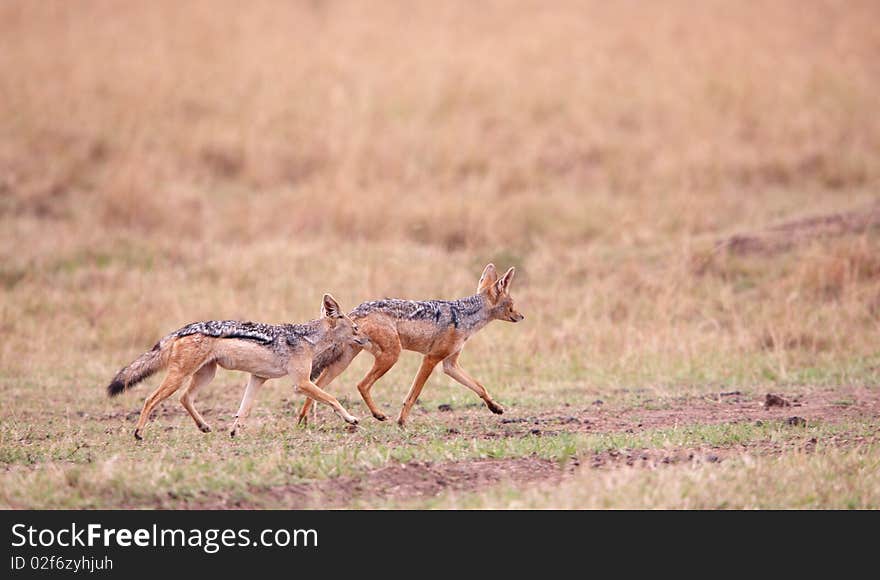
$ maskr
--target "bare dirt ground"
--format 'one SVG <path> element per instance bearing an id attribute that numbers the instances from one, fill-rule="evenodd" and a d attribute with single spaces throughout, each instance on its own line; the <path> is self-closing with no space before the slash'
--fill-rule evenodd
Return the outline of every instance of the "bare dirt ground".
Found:
<path id="1" fill-rule="evenodd" d="M 634 432 L 644 429 L 654 429 L 696 424 L 713 424 L 763 420 L 778 420 L 797 415 L 807 420 L 838 421 L 848 418 L 875 416 L 880 412 L 880 395 L 869 389 L 858 389 L 851 394 L 852 399 L 843 399 L 839 391 L 819 391 L 806 395 L 792 395 L 787 397 L 792 406 L 787 407 L 764 407 L 764 397 L 753 397 L 737 391 L 725 392 L 698 398 L 685 397 L 673 402 L 663 401 L 663 408 L 648 408 L 605 410 L 602 400 L 594 401 L 592 408 L 578 409 L 564 408 L 532 416 L 508 417 L 501 420 L 502 431 L 486 431 L 485 437 L 505 437 L 531 435 L 551 435 L 563 432 L 589 432 L 596 433 L 616 431 Z M 647 398 L 642 404 L 650 407 L 652 400 Z M 469 421 L 478 421 L 478 417 L 468 417 Z"/>
<path id="2" fill-rule="evenodd" d="M 585 454 L 563 464 L 536 457 L 439 462 L 418 462 L 390 465 L 353 477 L 341 477 L 286 486 L 251 489 L 255 502 L 236 500 L 220 495 L 201 498 L 185 507 L 204 509 L 245 509 L 266 504 L 281 508 L 337 507 L 354 505 L 360 500 L 402 502 L 432 497 L 443 492 L 483 491 L 497 484 L 522 485 L 558 483 L 584 464 L 594 468 L 612 469 L 630 466 L 654 468 L 683 463 L 719 463 L 733 456 L 778 454 L 792 447 L 793 443 L 758 441 L 732 447 L 710 446 L 599 452 Z M 585 409 L 564 408 L 536 415 L 507 417 L 500 422 L 501 429 L 484 433 L 483 437 L 551 437 L 566 433 L 629 433 L 694 425 L 729 424 L 748 422 L 779 422 L 793 429 L 802 428 L 812 422 L 839 424 L 849 420 L 880 417 L 880 393 L 864 388 L 854 390 L 844 399 L 838 390 L 785 397 L 790 406 L 765 406 L 765 397 L 748 396 L 738 392 L 725 392 L 698 398 L 682 398 L 665 408 L 653 409 L 640 408 L 605 411 L 600 401 Z M 439 411 L 450 423 L 449 436 L 457 436 L 482 419 L 476 414 L 465 416 Z M 853 436 L 845 433 L 821 442 L 825 445 L 848 447 L 867 442 L 865 436 Z M 793 444 L 810 453 L 819 441 L 813 438 Z M 169 498 L 169 505 L 181 507 L 179 498 Z"/>

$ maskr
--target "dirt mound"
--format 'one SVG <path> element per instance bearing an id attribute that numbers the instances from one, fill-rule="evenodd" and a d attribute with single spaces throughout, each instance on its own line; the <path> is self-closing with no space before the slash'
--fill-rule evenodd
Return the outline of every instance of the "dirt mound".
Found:
<path id="1" fill-rule="evenodd" d="M 778 395 L 768 393 L 765 398 L 763 405 L 768 409 L 775 406 L 782 407 L 791 407 L 791 402 L 784 398 Z"/>
<path id="2" fill-rule="evenodd" d="M 724 252 L 740 255 L 755 254 L 774 254 L 811 241 L 816 239 L 836 237 L 849 234 L 856 234 L 880 227 L 880 203 L 876 203 L 868 207 L 845 212 L 805 218 L 786 222 L 752 233 L 735 235 L 720 241 L 715 246 L 713 254 Z"/>

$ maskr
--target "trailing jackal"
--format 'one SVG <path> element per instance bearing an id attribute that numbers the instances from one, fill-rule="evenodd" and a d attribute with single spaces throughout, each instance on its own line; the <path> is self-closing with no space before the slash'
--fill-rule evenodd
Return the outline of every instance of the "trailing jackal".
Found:
<path id="1" fill-rule="evenodd" d="M 362 348 L 369 345 L 369 339 L 360 333 L 357 323 L 345 315 L 332 295 L 324 294 L 320 318 L 303 324 L 274 325 L 234 321 L 209 321 L 192 323 L 162 338 L 152 349 L 118 372 L 107 388 L 108 396 L 115 397 L 163 368 L 168 368 L 168 374 L 158 388 L 146 399 L 134 433 L 135 438 L 142 439 L 142 431 L 156 405 L 174 393 L 189 378 L 189 382 L 181 394 L 180 401 L 201 431 L 210 432 L 210 427 L 192 404 L 196 391 L 213 379 L 218 365 L 226 369 L 246 371 L 251 374 L 231 431 L 232 437 L 241 428 L 251 409 L 256 393 L 266 380 L 290 375 L 298 392 L 329 405 L 348 423 L 357 424 L 358 420 L 346 411 L 336 399 L 311 382 L 309 377 L 313 365 L 325 366 L 348 348 Z"/>
<path id="2" fill-rule="evenodd" d="M 389 299 L 365 302 L 348 314 L 370 340 L 369 346 L 350 345 L 339 352 L 338 358 L 325 357 L 320 365 L 313 366 L 311 378 L 322 389 L 344 371 L 359 352 L 367 348 L 375 358 L 373 367 L 358 385 L 358 390 L 375 418 L 383 422 L 387 417 L 377 408 L 370 395 L 370 389 L 398 360 L 401 350 L 417 351 L 425 356 L 397 418 L 397 423 L 403 426 L 425 383 L 436 365 L 442 361 L 444 372 L 458 382 L 477 393 L 493 413 L 502 414 L 504 409 L 493 401 L 485 387 L 461 368 L 458 360 L 465 343 L 471 336 L 493 320 L 516 322 L 523 320 L 524 316 L 516 310 L 509 291 L 516 270 L 512 267 L 499 279 L 495 266 L 490 263 L 485 267 L 474 295 L 451 301 L 436 300 L 420 301 Z M 300 412 L 299 421 L 303 423 L 314 400 L 307 398 Z"/>

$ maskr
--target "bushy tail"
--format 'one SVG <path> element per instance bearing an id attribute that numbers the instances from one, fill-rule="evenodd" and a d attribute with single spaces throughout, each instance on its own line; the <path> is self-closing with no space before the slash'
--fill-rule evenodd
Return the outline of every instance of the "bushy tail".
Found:
<path id="1" fill-rule="evenodd" d="M 170 352 L 170 344 L 166 338 L 156 343 L 153 349 L 143 354 L 130 364 L 119 371 L 107 388 L 108 396 L 114 397 L 129 389 L 167 366 Z"/>

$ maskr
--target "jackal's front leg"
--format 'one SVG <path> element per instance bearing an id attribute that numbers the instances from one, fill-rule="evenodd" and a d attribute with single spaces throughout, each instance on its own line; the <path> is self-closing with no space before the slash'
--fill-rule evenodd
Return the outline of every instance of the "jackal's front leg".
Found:
<path id="1" fill-rule="evenodd" d="M 230 432 L 230 437 L 235 437 L 238 432 L 243 428 L 244 422 L 250 414 L 257 392 L 267 379 L 251 375 L 244 394 L 238 413 L 236 414 L 233 426 Z"/>
<path id="2" fill-rule="evenodd" d="M 412 384 L 409 392 L 405 400 L 397 419 L 397 422 L 400 427 L 404 427 L 408 416 L 413 406 L 416 402 L 420 394 L 425 383 L 439 360 L 430 356 L 426 355 Z"/>
<path id="3" fill-rule="evenodd" d="M 337 399 L 307 379 L 297 383 L 296 390 L 317 401 L 322 402 L 332 407 L 340 417 L 344 419 L 347 423 L 354 425 L 358 424 L 358 419 L 352 415 L 339 403 Z"/>
<path id="4" fill-rule="evenodd" d="M 329 366 L 325 368 L 315 382 L 316 385 L 323 390 L 345 370 L 361 349 L 348 348 L 341 357 Z M 308 413 L 311 408 L 313 412 L 313 418 L 316 418 L 316 411 L 317 407 L 313 407 L 315 400 L 307 397 L 299 413 L 298 420 L 299 425 L 308 423 Z"/>
<path id="5" fill-rule="evenodd" d="M 496 414 L 503 414 L 504 408 L 493 400 L 484 386 L 464 371 L 458 363 L 459 351 L 444 359 L 443 366 L 444 372 L 453 379 L 477 393 L 491 411 Z"/>

